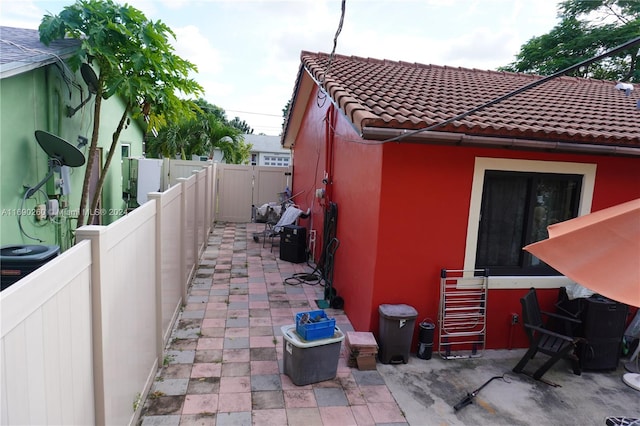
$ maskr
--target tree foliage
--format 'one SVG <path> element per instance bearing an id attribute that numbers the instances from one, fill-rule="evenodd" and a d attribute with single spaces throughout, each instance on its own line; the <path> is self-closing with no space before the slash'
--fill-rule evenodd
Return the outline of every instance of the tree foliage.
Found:
<path id="1" fill-rule="evenodd" d="M 245 134 L 253 134 L 254 131 L 248 124 L 245 120 L 241 120 L 238 116 L 233 119 L 229 123 L 232 127 L 236 128 Z"/>
<path id="2" fill-rule="evenodd" d="M 211 114 L 216 117 L 219 121 L 224 123 L 228 123 L 228 119 L 227 119 L 225 110 L 218 106 L 210 103 L 203 99 L 199 98 L 194 103 L 204 112 Z"/>
<path id="3" fill-rule="evenodd" d="M 212 157 L 216 148 L 222 150 L 226 163 L 239 164 L 247 162 L 249 157 L 251 146 L 244 143 L 243 132 L 226 120 L 226 114 L 222 108 L 211 104 L 201 98 L 193 102 L 196 106 L 193 116 L 188 116 L 161 127 L 157 137 L 149 137 L 147 141 L 147 154 L 152 157 L 163 157 L 173 158 L 178 155 L 183 159 L 191 159 L 192 155 L 207 156 Z"/>
<path id="4" fill-rule="evenodd" d="M 531 39 L 523 45 L 514 62 L 499 69 L 506 71 L 530 73 L 548 75 L 555 73 L 575 64 L 601 54 L 634 38 L 640 36 L 640 0 L 565 0 L 558 5 L 560 22 L 548 33 Z M 637 46 L 575 71 L 573 75 L 577 76 L 618 81 L 640 81 L 640 68 L 638 64 L 638 55 L 640 50 Z"/>
<path id="5" fill-rule="evenodd" d="M 283 120 L 282 127 L 284 132 L 284 126 L 286 125 L 286 121 L 291 107 L 292 101 L 290 98 L 287 103 L 283 109 L 282 108 Z"/>
<path id="6" fill-rule="evenodd" d="M 175 35 L 170 28 L 160 21 L 151 21 L 140 11 L 129 5 L 120 6 L 111 0 L 77 0 L 75 4 L 66 7 L 57 15 L 45 14 L 39 27 L 40 39 L 46 46 L 54 40 L 69 37 L 81 40 L 81 44 L 69 60 L 69 65 L 76 71 L 82 63 L 92 64 L 99 73 L 94 115 L 93 129 L 79 210 L 78 227 L 84 224 L 85 210 L 89 197 L 89 183 L 97 150 L 98 134 L 102 99 L 118 96 L 125 102 L 125 109 L 112 134 L 110 147 L 89 211 L 95 212 L 106 175 L 127 117 L 131 114 L 134 118 L 144 115 L 151 126 L 193 114 L 193 104 L 178 97 L 177 93 L 196 95 L 202 92 L 202 87 L 189 77 L 189 72 L 196 71 L 195 65 L 176 55 L 170 41 Z"/>

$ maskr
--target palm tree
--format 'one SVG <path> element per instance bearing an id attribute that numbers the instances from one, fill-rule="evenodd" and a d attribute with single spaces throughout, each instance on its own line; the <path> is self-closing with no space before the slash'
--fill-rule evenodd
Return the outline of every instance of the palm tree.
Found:
<path id="1" fill-rule="evenodd" d="M 150 139 L 147 145 L 147 155 L 152 156 L 162 156 L 172 158 L 179 154 L 182 159 L 190 159 L 192 155 L 208 155 L 211 159 L 216 148 L 222 149 L 226 163 L 240 164 L 248 160 L 251 146 L 244 144 L 244 139 L 240 130 L 221 120 L 218 113 L 212 113 L 207 110 L 200 110 L 194 118 L 186 118 L 181 121 L 169 124 L 159 130 L 157 138 Z"/>
<path id="2" fill-rule="evenodd" d="M 247 161 L 249 157 L 250 147 L 244 143 L 244 138 L 241 131 L 235 127 L 227 125 L 215 120 L 208 120 L 209 153 L 212 159 L 215 148 L 219 148 L 222 152 L 226 162 L 232 164 L 241 164 Z"/>

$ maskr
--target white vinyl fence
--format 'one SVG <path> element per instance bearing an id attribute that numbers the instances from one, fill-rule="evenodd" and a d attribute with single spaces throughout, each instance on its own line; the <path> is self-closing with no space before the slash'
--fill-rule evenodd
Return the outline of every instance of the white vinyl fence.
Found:
<path id="1" fill-rule="evenodd" d="M 200 161 L 188 160 L 168 159 L 164 158 L 163 163 L 162 188 L 165 189 L 175 185 L 180 177 L 187 177 L 196 172 L 214 163 L 211 161 Z"/>
<path id="2" fill-rule="evenodd" d="M 134 425 L 139 417 L 142 401 L 149 389 L 158 367 L 162 365 L 163 349 L 185 298 L 200 255 L 205 248 L 214 218 L 215 165 L 208 165 L 187 178 L 181 178 L 166 192 L 149 194 L 149 202 L 108 226 L 84 226 L 77 230 L 77 244 L 15 284 L 0 293 L 0 351 L 1 401 L 0 424 Z"/>

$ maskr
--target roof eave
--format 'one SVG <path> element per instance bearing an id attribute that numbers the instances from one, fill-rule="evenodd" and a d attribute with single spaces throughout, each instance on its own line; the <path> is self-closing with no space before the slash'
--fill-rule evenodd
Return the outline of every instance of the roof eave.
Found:
<path id="1" fill-rule="evenodd" d="M 35 56 L 24 61 L 16 61 L 0 65 L 0 80 L 31 71 L 54 63 L 62 59 L 66 59 L 72 55 L 77 50 L 77 46 L 72 46 L 60 50 L 54 53 Z"/>
<path id="2" fill-rule="evenodd" d="M 282 137 L 282 146 L 289 149 L 293 148 L 304 119 L 305 110 L 314 88 L 315 82 L 307 70 L 301 65 L 296 82 L 288 116 L 287 117 Z"/>
<path id="3" fill-rule="evenodd" d="M 560 141 L 525 139 L 502 137 L 480 136 L 461 133 L 434 131 L 428 131 L 416 133 L 406 129 L 363 126 L 361 135 L 363 139 L 384 143 L 389 139 L 395 138 L 408 133 L 414 133 L 402 140 L 393 142 L 410 143 L 419 143 L 449 145 L 463 145 L 539 151 L 567 152 L 596 155 L 627 156 L 640 157 L 640 147 L 634 147 L 606 144 L 571 143 Z"/>

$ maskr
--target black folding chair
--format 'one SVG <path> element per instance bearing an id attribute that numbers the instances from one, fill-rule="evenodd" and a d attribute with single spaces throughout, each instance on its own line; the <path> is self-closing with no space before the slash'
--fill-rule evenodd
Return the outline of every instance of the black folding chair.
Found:
<path id="1" fill-rule="evenodd" d="M 580 325 L 580 320 L 549 312 L 541 311 L 539 305 L 535 289 L 531 288 L 527 294 L 521 299 L 523 324 L 530 343 L 529 349 L 513 369 L 514 372 L 530 375 L 537 380 L 542 380 L 542 376 L 557 362 L 562 359 L 567 359 L 571 362 L 574 374 L 581 375 L 581 370 L 577 355 L 574 353 L 578 343 L 586 341 L 582 338 L 563 334 L 553 331 L 550 320 L 567 322 Z M 523 367 L 539 352 L 550 357 L 532 374 L 525 372 Z M 547 317 L 547 324 L 543 320 L 543 314 Z"/>

